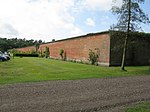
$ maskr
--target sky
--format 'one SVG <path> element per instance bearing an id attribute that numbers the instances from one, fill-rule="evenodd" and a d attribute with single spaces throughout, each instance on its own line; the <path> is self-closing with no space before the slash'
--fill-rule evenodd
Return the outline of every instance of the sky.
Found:
<path id="1" fill-rule="evenodd" d="M 58 40 L 77 36 L 84 35 L 89 33 L 93 33 L 105 31 L 109 30 L 109 29 L 111 25 L 116 23 L 117 21 L 117 17 L 111 13 L 110 8 L 111 10 L 112 4 L 112 0 L 0 0 L 0 37 L 5 38 L 24 38 L 28 40 L 29 39 L 40 40 L 40 39 L 46 42 L 48 42 L 52 41 L 52 39 Z M 145 13 L 149 15 L 150 18 L 150 0 L 145 0 L 145 3 L 141 5 L 141 6 Z M 150 25 L 141 24 L 142 28 L 144 32 L 150 32 Z M 114 4 L 120 6 L 121 4 L 121 0 L 116 0 L 118 1 Z"/>

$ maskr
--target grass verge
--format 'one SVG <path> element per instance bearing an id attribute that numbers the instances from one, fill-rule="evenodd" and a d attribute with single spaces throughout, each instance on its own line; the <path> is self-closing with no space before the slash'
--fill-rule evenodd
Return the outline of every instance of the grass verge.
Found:
<path id="1" fill-rule="evenodd" d="M 104 67 L 88 65 L 76 63 L 62 61 L 56 60 L 47 59 L 41 58 L 29 58 L 25 57 L 23 58 L 16 58 L 6 62 L 1 62 L 0 65 L 0 84 L 20 83 L 25 82 L 45 81 L 52 80 L 72 80 L 79 79 L 94 78 L 109 77 L 128 76 L 145 75 L 149 75 L 150 73 L 150 67 L 148 66 L 126 67 L 128 71 L 126 72 L 120 70 L 120 67 Z"/>
<path id="2" fill-rule="evenodd" d="M 150 112 L 150 102 L 148 102 L 144 103 L 138 104 L 132 107 L 127 108 L 125 112 Z"/>

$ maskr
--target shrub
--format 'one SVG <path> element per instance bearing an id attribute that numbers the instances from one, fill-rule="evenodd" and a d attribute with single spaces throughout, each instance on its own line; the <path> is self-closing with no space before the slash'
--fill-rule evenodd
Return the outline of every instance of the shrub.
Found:
<path id="1" fill-rule="evenodd" d="M 28 54 L 20 53 L 16 53 L 15 56 L 22 57 L 38 57 L 40 55 L 36 54 Z"/>
<path id="2" fill-rule="evenodd" d="M 61 48 L 59 53 L 62 59 L 63 59 L 64 50 L 62 49 Z"/>
<path id="3" fill-rule="evenodd" d="M 94 52 L 93 50 L 89 49 L 89 60 L 93 66 L 97 61 L 98 63 L 98 56 L 99 58 L 98 52 Z M 96 48 L 95 50 L 97 50 Z"/>
<path id="4" fill-rule="evenodd" d="M 45 58 L 48 58 L 50 54 L 49 46 L 48 48 L 46 45 L 45 50 Z"/>

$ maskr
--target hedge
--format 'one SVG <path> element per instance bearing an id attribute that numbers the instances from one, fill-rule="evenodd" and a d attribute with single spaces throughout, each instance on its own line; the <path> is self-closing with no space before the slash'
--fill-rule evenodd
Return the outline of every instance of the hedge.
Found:
<path id="1" fill-rule="evenodd" d="M 26 54 L 19 53 L 15 54 L 15 56 L 20 57 L 38 57 L 40 55 L 36 54 Z"/>

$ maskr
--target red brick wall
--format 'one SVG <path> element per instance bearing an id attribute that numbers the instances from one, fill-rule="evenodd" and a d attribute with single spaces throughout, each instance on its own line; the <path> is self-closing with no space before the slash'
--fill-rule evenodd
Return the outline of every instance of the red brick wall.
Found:
<path id="1" fill-rule="evenodd" d="M 104 34 L 98 34 L 91 36 L 87 36 L 79 38 L 70 39 L 46 44 L 41 45 L 39 49 L 40 50 L 44 51 L 44 50 L 46 46 L 49 47 L 50 51 L 50 56 L 54 58 L 61 58 L 61 56 L 59 54 L 60 49 L 63 49 L 66 53 L 66 58 L 69 60 L 74 60 L 79 61 L 88 62 L 89 53 L 89 49 L 95 50 L 93 49 L 98 48 L 99 48 L 100 53 L 99 54 L 99 64 L 102 64 L 109 65 L 109 61 L 110 43 L 110 38 L 108 33 Z"/>
<path id="2" fill-rule="evenodd" d="M 65 51 L 67 60 L 73 60 L 85 62 L 90 62 L 88 61 L 89 53 L 89 49 L 95 50 L 93 49 L 98 48 L 99 50 L 99 60 L 98 58 L 99 64 L 109 66 L 110 50 L 110 38 L 109 33 L 105 32 L 107 33 L 102 33 L 90 35 L 88 35 L 80 37 L 68 39 L 63 40 L 50 43 L 46 44 L 44 44 L 40 45 L 39 51 L 44 51 L 46 46 L 49 47 L 50 53 L 50 57 L 55 58 L 61 58 L 60 54 L 59 56 L 60 49 L 63 49 Z M 28 47 L 26 48 L 20 48 L 24 51 L 29 51 L 30 48 L 33 49 L 32 47 Z"/>
<path id="3" fill-rule="evenodd" d="M 28 46 L 30 47 L 19 48 L 16 50 L 20 51 L 30 53 L 33 51 L 35 51 L 35 46 Z"/>

